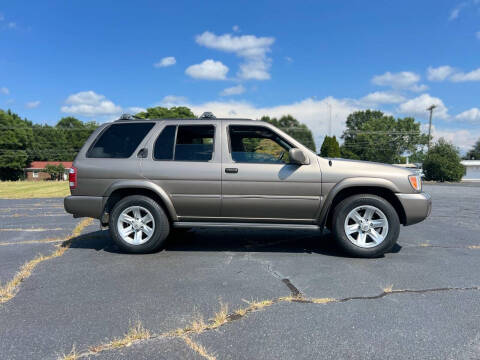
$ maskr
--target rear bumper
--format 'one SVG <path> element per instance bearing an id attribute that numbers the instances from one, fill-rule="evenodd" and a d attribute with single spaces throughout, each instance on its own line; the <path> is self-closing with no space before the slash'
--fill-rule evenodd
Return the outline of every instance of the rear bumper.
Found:
<path id="1" fill-rule="evenodd" d="M 100 219 L 103 209 L 104 199 L 103 197 L 83 196 L 68 196 L 64 198 L 64 207 L 67 212 L 71 214 L 75 217 L 88 217 Z"/>
<path id="2" fill-rule="evenodd" d="M 423 193 L 407 194 L 396 194 L 404 209 L 406 217 L 406 221 L 405 225 L 411 225 L 422 221 L 430 215 L 431 210 L 432 202 L 430 194 L 422 192 Z"/>

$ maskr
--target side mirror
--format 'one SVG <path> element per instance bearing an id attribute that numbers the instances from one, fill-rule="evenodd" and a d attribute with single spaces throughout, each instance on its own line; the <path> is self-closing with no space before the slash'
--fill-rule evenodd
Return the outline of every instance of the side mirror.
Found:
<path id="1" fill-rule="evenodd" d="M 309 158 L 305 155 L 303 151 L 297 148 L 291 148 L 289 151 L 289 156 L 290 162 L 295 164 L 302 165 L 307 165 L 310 163 Z"/>

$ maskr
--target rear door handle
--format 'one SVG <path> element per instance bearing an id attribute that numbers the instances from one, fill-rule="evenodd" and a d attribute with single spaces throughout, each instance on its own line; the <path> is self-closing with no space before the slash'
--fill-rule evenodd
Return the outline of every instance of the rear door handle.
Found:
<path id="1" fill-rule="evenodd" d="M 238 173 L 238 168 L 225 168 L 225 173 Z"/>

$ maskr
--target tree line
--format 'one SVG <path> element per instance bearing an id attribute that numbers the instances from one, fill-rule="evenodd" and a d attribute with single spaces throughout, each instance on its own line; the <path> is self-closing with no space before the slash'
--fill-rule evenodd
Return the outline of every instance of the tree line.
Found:
<path id="1" fill-rule="evenodd" d="M 460 161 L 458 149 L 448 142 L 441 140 L 431 148 L 430 153 L 424 151 L 429 137 L 421 132 L 420 123 L 409 117 L 396 119 L 377 110 L 356 111 L 348 116 L 345 130 L 341 136 L 343 142 L 341 146 L 335 136 L 326 136 L 320 149 L 320 156 L 374 161 L 392 164 L 405 162 L 404 154 L 409 152 L 411 162 L 423 163 L 427 178 L 452 181 L 460 179 L 464 171 Z M 73 117 L 65 117 L 59 120 L 55 126 L 34 124 L 27 119 L 23 119 L 13 112 L 0 110 L 0 180 L 16 180 L 22 177 L 24 168 L 32 161 L 72 161 L 88 137 L 100 125 L 95 122 L 84 122 Z M 312 150 L 316 151 L 313 135 L 308 127 L 289 114 L 278 118 L 264 116 L 259 119 L 276 126 Z M 196 118 L 195 114 L 187 107 L 153 107 L 135 115 L 138 119 L 159 118 Z M 467 159 L 480 159 L 480 139 L 471 151 L 466 154 Z M 47 169 L 53 173 L 54 169 Z"/>

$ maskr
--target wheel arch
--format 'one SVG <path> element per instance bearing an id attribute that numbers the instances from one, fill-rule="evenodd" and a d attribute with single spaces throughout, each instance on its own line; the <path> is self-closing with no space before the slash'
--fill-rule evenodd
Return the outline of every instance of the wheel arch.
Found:
<path id="1" fill-rule="evenodd" d="M 103 215 L 101 220 L 104 224 L 104 215 L 109 214 L 117 202 L 126 196 L 135 195 L 143 195 L 151 198 L 157 202 L 163 209 L 167 215 L 170 222 L 177 221 L 177 215 L 172 202 L 168 194 L 159 186 L 148 181 L 127 181 L 125 182 L 121 181 L 113 184 L 109 187 L 105 194 L 105 201 L 102 213 Z"/>
<path id="2" fill-rule="evenodd" d="M 345 186 L 338 186 L 342 183 L 337 184 L 330 192 L 325 203 L 323 214 L 320 215 L 320 221 L 321 227 L 327 226 L 326 227 L 331 228 L 333 211 L 336 205 L 346 198 L 358 194 L 369 194 L 379 196 L 385 199 L 393 206 L 397 213 L 401 224 L 405 225 L 407 221 L 405 211 L 401 203 L 395 193 L 399 191 L 394 184 L 390 182 L 382 182 L 377 184 L 373 183 L 356 184 L 349 182 L 349 184 Z"/>

